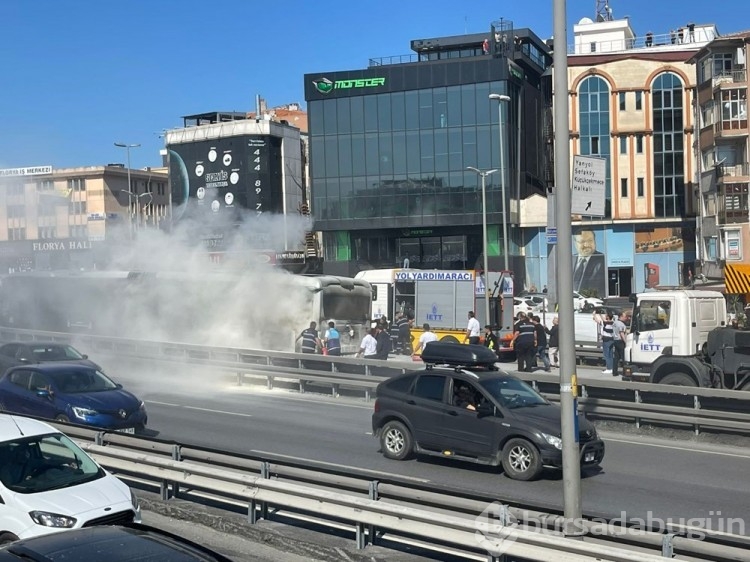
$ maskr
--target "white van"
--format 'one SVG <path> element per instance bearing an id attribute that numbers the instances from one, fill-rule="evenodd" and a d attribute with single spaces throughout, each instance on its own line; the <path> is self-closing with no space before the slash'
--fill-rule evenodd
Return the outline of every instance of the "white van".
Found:
<path id="1" fill-rule="evenodd" d="M 121 524 L 133 521 L 140 522 L 140 508 L 136 498 L 127 485 L 102 468 L 68 437 L 47 423 L 25 417 L 0 414 L 0 544 L 53 532 L 102 524 Z"/>

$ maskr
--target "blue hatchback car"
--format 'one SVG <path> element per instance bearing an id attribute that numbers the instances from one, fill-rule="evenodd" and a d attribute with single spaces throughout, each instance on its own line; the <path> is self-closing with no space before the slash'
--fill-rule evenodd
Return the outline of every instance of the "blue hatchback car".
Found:
<path id="1" fill-rule="evenodd" d="M 147 424 L 147 413 L 143 402 L 114 382 L 98 369 L 80 364 L 44 363 L 11 367 L 0 380 L 0 411 L 44 418 L 131 433 L 141 432 Z"/>

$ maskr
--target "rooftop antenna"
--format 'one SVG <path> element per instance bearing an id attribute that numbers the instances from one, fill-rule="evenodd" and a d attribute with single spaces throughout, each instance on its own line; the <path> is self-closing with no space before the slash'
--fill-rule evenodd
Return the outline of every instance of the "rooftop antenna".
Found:
<path id="1" fill-rule="evenodd" d="M 613 21 L 613 16 L 612 9 L 609 5 L 608 0 L 596 0 L 596 21 L 599 22 L 609 21 Z"/>

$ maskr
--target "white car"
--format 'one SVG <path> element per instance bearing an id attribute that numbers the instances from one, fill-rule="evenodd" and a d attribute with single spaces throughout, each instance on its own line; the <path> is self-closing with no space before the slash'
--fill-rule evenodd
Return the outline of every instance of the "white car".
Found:
<path id="1" fill-rule="evenodd" d="M 13 541 L 96 524 L 122 524 L 141 521 L 140 507 L 135 496 L 127 485 L 101 467 L 68 437 L 49 424 L 37 420 L 14 415 L 0 414 L 0 540 L 0 545 Z"/>
<path id="2" fill-rule="evenodd" d="M 573 295 L 574 301 L 574 306 L 576 310 L 584 312 L 593 311 L 596 307 L 600 307 L 604 305 L 604 301 L 596 297 L 587 297 L 582 295 L 578 292 L 574 291 Z"/>

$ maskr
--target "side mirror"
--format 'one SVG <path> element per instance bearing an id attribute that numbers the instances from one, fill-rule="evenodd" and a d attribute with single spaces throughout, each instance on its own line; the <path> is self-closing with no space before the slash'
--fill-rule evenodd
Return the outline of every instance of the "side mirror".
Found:
<path id="1" fill-rule="evenodd" d="M 476 411 L 478 417 L 486 417 L 495 415 L 495 408 L 493 404 L 486 402 L 484 402 L 478 406 Z"/>
<path id="2" fill-rule="evenodd" d="M 53 393 L 49 390 L 43 389 L 39 389 L 37 390 L 36 391 L 36 396 L 37 396 L 41 398 L 51 398 Z"/>
<path id="3" fill-rule="evenodd" d="M 119 383 L 117 383 L 116 386 L 117 389 L 122 389 L 123 387 L 123 385 Z"/>
<path id="4" fill-rule="evenodd" d="M 89 358 L 87 354 L 83 354 L 82 357 L 83 359 L 87 359 Z"/>

